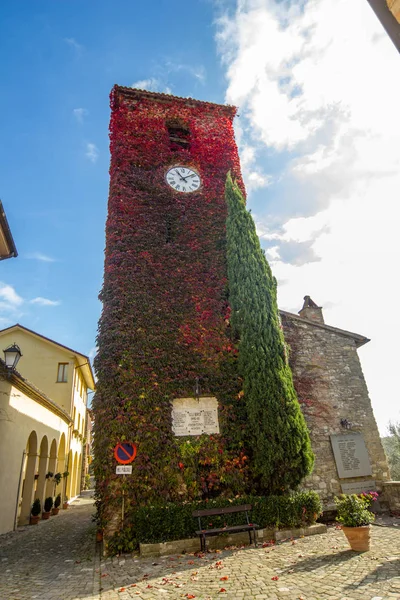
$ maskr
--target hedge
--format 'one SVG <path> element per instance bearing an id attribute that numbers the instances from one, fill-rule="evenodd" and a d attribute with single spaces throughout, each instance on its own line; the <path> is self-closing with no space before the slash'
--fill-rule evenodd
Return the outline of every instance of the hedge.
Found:
<path id="1" fill-rule="evenodd" d="M 252 504 L 251 520 L 262 528 L 292 528 L 313 524 L 322 511 L 322 506 L 318 494 L 314 491 L 306 491 L 283 496 L 245 496 L 237 497 L 231 501 L 221 497 L 214 500 L 182 503 L 168 503 L 160 505 L 138 507 L 127 515 L 123 531 L 117 532 L 109 542 L 108 549 L 109 553 L 129 552 L 138 547 L 139 543 L 156 543 L 196 537 L 195 532 L 198 528 L 198 520 L 192 517 L 192 512 L 196 510 L 216 508 L 231 505 Z M 238 514 L 209 517 L 208 526 L 219 527 L 243 523 L 243 514 Z"/>

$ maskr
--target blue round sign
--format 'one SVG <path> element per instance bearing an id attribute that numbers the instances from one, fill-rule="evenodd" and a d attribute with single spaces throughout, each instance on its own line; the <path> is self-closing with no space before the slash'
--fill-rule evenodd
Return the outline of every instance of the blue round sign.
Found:
<path id="1" fill-rule="evenodd" d="M 123 464 L 127 464 L 131 463 L 135 459 L 137 451 L 136 445 L 132 443 L 128 442 L 123 442 L 118 444 L 117 444 L 114 450 L 114 456 L 118 463 Z"/>

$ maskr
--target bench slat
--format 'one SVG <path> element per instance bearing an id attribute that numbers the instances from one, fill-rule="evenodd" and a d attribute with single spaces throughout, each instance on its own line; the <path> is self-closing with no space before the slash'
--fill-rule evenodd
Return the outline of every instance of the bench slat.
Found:
<path id="1" fill-rule="evenodd" d="M 243 525 L 230 526 L 222 528 L 208 529 L 204 530 L 196 531 L 196 535 L 217 535 L 221 533 L 225 533 L 241 531 L 245 531 L 252 530 L 259 527 L 257 524 L 252 524 L 250 525 L 245 524 Z"/>
<path id="2" fill-rule="evenodd" d="M 250 511 L 253 506 L 248 504 L 246 505 L 230 506 L 226 507 L 211 509 L 205 509 L 201 510 L 193 511 L 192 516 L 195 517 L 213 516 L 218 515 L 230 514 L 239 512 Z"/>

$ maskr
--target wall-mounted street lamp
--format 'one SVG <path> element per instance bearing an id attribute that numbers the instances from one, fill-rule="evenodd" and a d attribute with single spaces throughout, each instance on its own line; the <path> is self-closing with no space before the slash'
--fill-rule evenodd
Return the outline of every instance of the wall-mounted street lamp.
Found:
<path id="1" fill-rule="evenodd" d="M 6 366 L 10 373 L 15 370 L 20 358 L 21 358 L 22 354 L 19 346 L 14 343 L 14 344 L 3 350 L 4 354 Z"/>

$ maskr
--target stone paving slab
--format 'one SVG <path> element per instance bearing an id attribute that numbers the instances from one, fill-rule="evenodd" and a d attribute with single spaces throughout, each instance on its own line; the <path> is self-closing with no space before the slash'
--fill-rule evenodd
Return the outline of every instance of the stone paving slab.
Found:
<path id="1" fill-rule="evenodd" d="M 166 556 L 155 558 L 141 558 L 135 554 L 109 558 L 101 557 L 100 545 L 95 543 L 95 527 L 91 520 L 93 512 L 93 498 L 81 497 L 69 509 L 36 526 L 26 527 L 0 537 L 0 600 L 128 600 L 134 598 L 141 600 L 221 600 L 300 600 L 400 600 L 400 519 L 379 519 L 372 531 L 373 546 L 370 552 L 359 554 L 350 550 L 342 530 L 330 526 L 326 534 L 266 544 L 257 548 L 247 546 L 230 548 L 205 554 L 193 554 Z"/>
<path id="2" fill-rule="evenodd" d="M 236 547 L 205 554 L 191 554 L 154 558 L 143 558 L 133 555 L 103 559 L 101 566 L 101 600 L 127 600 L 133 598 L 141 600 L 177 599 L 216 600 L 278 600 L 282 598 L 293 600 L 400 600 L 400 521 L 391 519 L 382 526 L 373 526 L 372 537 L 373 543 L 371 551 L 366 553 L 356 553 L 350 550 L 343 533 L 339 528 L 329 527 L 327 534 L 267 544 L 262 547 Z"/>

